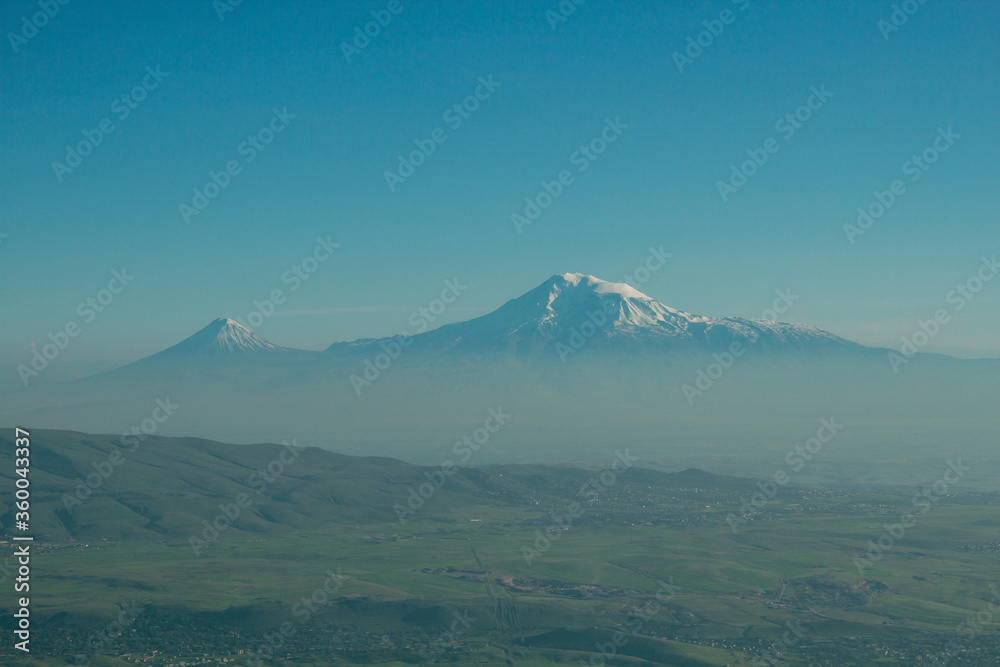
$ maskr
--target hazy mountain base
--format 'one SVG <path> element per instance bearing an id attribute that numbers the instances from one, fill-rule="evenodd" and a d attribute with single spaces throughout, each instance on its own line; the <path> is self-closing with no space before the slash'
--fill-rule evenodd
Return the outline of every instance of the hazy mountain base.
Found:
<path id="1" fill-rule="evenodd" d="M 986 435 L 995 431 L 995 406 L 1000 394 L 1000 363 L 963 361 L 921 354 L 894 374 L 880 351 L 862 349 L 816 356 L 755 350 L 740 358 L 709 384 L 697 378 L 717 361 L 709 354 L 610 351 L 596 341 L 563 364 L 549 355 L 528 359 L 503 354 L 432 357 L 405 353 L 356 393 L 350 376 L 360 374 L 369 355 L 363 351 L 322 361 L 235 357 L 160 368 L 143 367 L 10 396 L 0 408 L 0 416 L 9 423 L 121 433 L 149 417 L 158 399 L 169 397 L 180 408 L 156 429 L 158 434 L 199 434 L 238 443 L 293 438 L 351 454 L 379 454 L 433 465 L 453 456 L 453 444 L 483 425 L 489 410 L 502 408 L 512 418 L 477 451 L 473 463 L 600 459 L 609 442 L 628 447 L 645 461 L 724 458 L 756 459 L 775 469 L 789 450 L 815 435 L 823 417 L 845 425 L 818 459 L 867 471 L 869 463 L 930 458 L 927 475 L 950 457 L 993 458 L 994 450 Z M 883 468 L 884 481 L 911 483 L 912 469 Z M 704 393 L 685 395 L 684 385 Z"/>
<path id="2" fill-rule="evenodd" d="M 855 561 L 901 513 L 912 512 L 914 490 L 844 491 L 785 487 L 734 532 L 727 520 L 758 487 L 754 482 L 693 471 L 670 475 L 638 468 L 622 468 L 586 493 L 580 488 L 599 472 L 547 466 L 521 466 L 465 470 L 451 476 L 401 525 L 393 508 L 435 472 L 390 460 L 349 458 L 318 450 L 305 450 L 263 489 L 251 476 L 278 460 L 285 448 L 273 445 L 238 447 L 197 440 L 150 438 L 69 514 L 63 498 L 121 443 L 119 438 L 33 430 L 33 531 L 36 537 L 32 587 L 36 656 L 108 655 L 149 664 L 245 659 L 268 644 L 280 664 L 413 664 L 557 664 L 581 660 L 596 665 L 611 641 L 620 664 L 734 665 L 767 655 L 792 627 L 796 642 L 779 647 L 789 664 L 846 665 L 911 664 L 957 645 L 949 665 L 994 664 L 1000 646 L 983 617 L 974 633 L 966 620 L 989 607 L 997 544 L 998 494 L 948 493 L 860 575 Z M 253 496 L 253 503 L 195 555 L 189 539 L 241 492 Z M 95 640 L 132 600 L 141 610 L 112 641 Z M 305 615 L 299 603 L 331 581 L 329 572 L 340 574 L 330 599 Z M 0 472 L 12 470 L 11 441 L 4 435 Z M 477 619 L 452 641 L 457 615 Z M 576 519 L 566 519 L 573 501 L 582 506 Z M 11 507 L 4 506 L 2 520 L 9 526 Z M 550 530 L 548 546 L 535 532 Z M 538 552 L 526 562 L 524 547 Z M 279 633 L 285 622 L 294 633 Z"/>

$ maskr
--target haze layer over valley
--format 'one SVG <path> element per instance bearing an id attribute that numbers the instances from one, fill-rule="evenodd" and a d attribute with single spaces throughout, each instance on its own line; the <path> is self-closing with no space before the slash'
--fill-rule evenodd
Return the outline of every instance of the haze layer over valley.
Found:
<path id="1" fill-rule="evenodd" d="M 555 276 L 484 316 L 421 333 L 332 344 L 324 351 L 295 350 L 266 340 L 234 320 L 222 317 L 177 345 L 113 371 L 69 383 L 41 385 L 7 395 L 0 420 L 95 432 L 126 432 L 149 417 L 160 399 L 178 406 L 155 430 L 160 435 L 196 434 L 230 442 L 280 441 L 292 437 L 348 454 L 391 455 L 413 462 L 434 463 L 453 455 L 454 445 L 477 431 L 493 413 L 505 415 L 501 427 L 476 446 L 472 463 L 601 459 L 612 446 L 628 446 L 649 461 L 730 459 L 780 462 L 786 451 L 814 436 L 824 418 L 843 425 L 822 460 L 861 464 L 928 457 L 944 442 L 971 457 L 990 453 L 981 440 L 998 395 L 998 361 L 964 360 L 923 353 L 906 358 L 893 351 L 862 346 L 812 326 L 782 322 L 697 316 L 663 304 L 627 285 L 572 272 Z"/>

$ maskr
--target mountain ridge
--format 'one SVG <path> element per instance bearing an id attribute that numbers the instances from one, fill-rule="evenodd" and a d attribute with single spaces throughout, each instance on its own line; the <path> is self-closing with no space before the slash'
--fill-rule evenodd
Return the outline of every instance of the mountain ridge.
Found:
<path id="1" fill-rule="evenodd" d="M 604 345 L 638 345 L 726 348 L 737 342 L 750 345 L 759 343 L 769 347 L 821 345 L 827 347 L 859 348 L 863 346 L 811 325 L 733 317 L 718 318 L 696 315 L 668 306 L 624 283 L 609 282 L 583 273 L 554 274 L 537 287 L 477 318 L 446 324 L 426 332 L 378 337 L 368 337 L 332 343 L 321 352 L 327 358 L 342 352 L 354 353 L 377 349 L 402 336 L 407 339 L 407 347 L 439 352 L 452 351 L 530 353 L 536 354 L 570 345 L 581 338 L 600 341 Z M 185 355 L 212 358 L 233 354 L 245 356 L 279 352 L 315 355 L 321 353 L 276 345 L 231 318 L 218 318 L 198 332 L 177 344 L 144 359 L 166 359 Z"/>

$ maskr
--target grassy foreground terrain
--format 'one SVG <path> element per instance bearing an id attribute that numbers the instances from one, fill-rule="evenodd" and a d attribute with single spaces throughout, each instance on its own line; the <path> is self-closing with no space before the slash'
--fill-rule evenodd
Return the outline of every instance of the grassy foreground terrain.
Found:
<path id="1" fill-rule="evenodd" d="M 517 664 L 722 665 L 758 664 L 839 665 L 935 664 L 930 657 L 949 650 L 948 665 L 995 665 L 1000 655 L 1000 616 L 989 611 L 997 569 L 1000 498 L 997 493 L 961 493 L 959 485 L 944 494 L 868 566 L 859 571 L 855 559 L 914 506 L 915 489 L 847 490 L 780 488 L 759 513 L 733 528 L 727 518 L 758 490 L 754 481 L 693 471 L 670 474 L 619 465 L 614 472 L 538 466 L 510 466 L 459 470 L 400 523 L 394 505 L 406 506 L 409 492 L 435 480 L 435 471 L 387 459 L 360 459 L 306 449 L 263 487 L 251 476 L 282 457 L 278 445 L 232 446 L 189 439 L 149 438 L 77 505 L 67 501 L 77 482 L 123 443 L 118 438 L 41 430 L 33 435 L 32 653 L 28 659 L 3 643 L 4 664 L 243 664 L 262 657 L 277 665 Z M 211 540 L 203 531 L 242 492 L 253 500 Z M 10 619 L 14 600 L 10 582 L 5 580 L 4 617 Z M 9 479 L 11 442 L 4 442 L 0 471 Z M 5 574 L 17 567 L 4 544 Z M 5 527 L 13 520 L 12 506 L 0 507 Z"/>

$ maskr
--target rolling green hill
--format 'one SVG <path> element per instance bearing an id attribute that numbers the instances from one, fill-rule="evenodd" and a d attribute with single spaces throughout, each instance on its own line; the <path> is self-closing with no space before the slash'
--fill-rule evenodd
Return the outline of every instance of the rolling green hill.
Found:
<path id="1" fill-rule="evenodd" d="M 1000 645 L 992 633 L 956 634 L 964 620 L 988 607 L 995 570 L 1000 494 L 949 493 L 865 572 L 856 571 L 854 558 L 911 504 L 912 489 L 856 490 L 785 487 L 734 532 L 725 518 L 757 490 L 756 481 L 691 470 L 670 474 L 638 467 L 610 467 L 615 455 L 611 446 L 605 469 L 525 465 L 467 468 L 448 474 L 390 459 L 348 457 L 322 450 L 270 444 L 236 446 L 195 439 L 151 437 L 131 452 L 119 437 L 55 431 L 32 432 L 32 604 L 35 664 L 204 664 L 269 657 L 274 665 L 518 664 L 739 665 L 770 657 L 779 665 L 910 665 L 958 645 L 952 665 L 989 665 Z M 12 445 L 8 430 L 0 441 L 1 483 L 11 489 Z M 66 502 L 91 473 L 97 489 L 76 504 Z M 5 646 L 0 655 L 3 664 L 31 664 Z M 12 521 L 9 492 L 0 511 L 7 535 Z M 7 542 L 0 578 L 14 576 Z M 8 627 L 13 597 L 0 598 Z M 413 512 L 396 513 L 413 501 Z M 789 645 L 789 628 L 800 628 Z"/>

